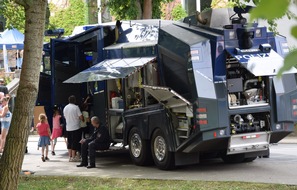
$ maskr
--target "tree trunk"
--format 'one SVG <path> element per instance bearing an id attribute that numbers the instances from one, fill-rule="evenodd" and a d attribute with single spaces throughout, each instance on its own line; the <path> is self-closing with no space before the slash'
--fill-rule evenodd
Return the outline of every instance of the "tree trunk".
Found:
<path id="1" fill-rule="evenodd" d="M 144 0 L 143 7 L 143 19 L 152 19 L 152 0 Z"/>
<path id="2" fill-rule="evenodd" d="M 15 0 L 15 2 L 24 6 L 25 10 L 25 30 L 24 53 L 23 63 L 17 95 L 10 129 L 8 134 L 4 152 L 0 161 L 0 190 L 12 190 L 17 189 L 18 185 L 19 177 L 24 157 L 25 150 L 28 139 L 29 131 L 33 116 L 33 112 L 38 91 L 41 58 L 42 58 L 43 41 L 47 0 Z"/>
<path id="3" fill-rule="evenodd" d="M 138 13 L 136 18 L 134 19 L 139 20 L 143 18 L 142 13 L 143 12 L 142 9 L 140 0 L 137 0 L 136 2 L 136 6 L 138 10 Z"/>

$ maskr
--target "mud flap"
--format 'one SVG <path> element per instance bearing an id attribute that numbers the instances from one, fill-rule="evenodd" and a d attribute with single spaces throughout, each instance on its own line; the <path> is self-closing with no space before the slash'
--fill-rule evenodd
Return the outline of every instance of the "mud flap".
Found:
<path id="1" fill-rule="evenodd" d="M 268 132 L 259 132 L 255 133 L 249 133 L 233 135 L 230 137 L 227 151 L 227 155 L 243 153 L 251 152 L 262 151 L 267 150 L 269 147 L 270 138 L 271 134 Z"/>

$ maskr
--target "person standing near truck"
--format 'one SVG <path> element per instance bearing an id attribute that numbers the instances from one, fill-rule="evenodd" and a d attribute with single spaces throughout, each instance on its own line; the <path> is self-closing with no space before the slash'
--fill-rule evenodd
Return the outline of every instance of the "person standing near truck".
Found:
<path id="1" fill-rule="evenodd" d="M 83 115 L 82 114 L 78 106 L 74 104 L 76 103 L 76 97 L 72 94 L 68 99 L 69 103 L 70 104 L 66 105 L 63 111 L 64 116 L 66 121 L 66 128 L 68 141 L 67 142 L 67 146 L 69 157 L 69 161 L 71 162 L 75 162 L 80 161 L 79 157 L 77 156 L 76 152 L 80 150 L 80 146 L 79 142 L 81 138 L 80 121 L 84 121 Z"/>
<path id="2" fill-rule="evenodd" d="M 45 114 L 43 113 L 42 112 L 39 116 L 39 122 L 36 126 L 37 132 L 39 135 L 38 147 L 41 147 L 41 154 L 42 154 L 41 158 L 43 162 L 48 161 L 49 161 L 48 155 L 50 142 L 51 140 L 50 135 L 51 137 L 50 127 L 48 123 L 47 122 L 47 118 Z"/>
<path id="3" fill-rule="evenodd" d="M 5 82 L 3 78 L 0 78 L 0 101 L 2 101 L 2 98 L 7 96 L 9 92 L 8 93 L 8 88 L 5 86 Z M 2 129 L 1 124 L 0 122 L 0 134 L 2 133 Z M 2 106 L 0 106 L 0 111 L 2 108 Z"/>
<path id="4" fill-rule="evenodd" d="M 62 134 L 63 126 L 62 126 L 60 121 L 62 116 L 61 116 L 60 112 L 58 108 L 57 107 L 54 111 L 53 118 L 53 124 L 52 135 L 51 137 L 52 141 L 51 146 L 52 150 L 51 154 L 54 155 L 55 155 L 55 147 L 57 142 L 57 138 L 62 136 Z"/>
<path id="5" fill-rule="evenodd" d="M 85 121 L 80 121 L 80 125 L 82 132 L 82 138 L 86 138 L 86 134 L 89 134 L 89 124 L 90 120 L 88 110 L 88 104 L 84 103 L 81 106 L 81 110 L 84 120 Z"/>
<path id="6" fill-rule="evenodd" d="M 6 139 L 7 134 L 9 130 L 11 122 L 12 114 L 9 109 L 8 105 L 9 99 L 8 97 L 4 97 L 3 99 L 2 97 L 2 106 L 3 106 L 1 111 L 0 112 L 2 130 L 1 133 L 0 147 L 0 151 L 2 154 L 5 145 Z"/>

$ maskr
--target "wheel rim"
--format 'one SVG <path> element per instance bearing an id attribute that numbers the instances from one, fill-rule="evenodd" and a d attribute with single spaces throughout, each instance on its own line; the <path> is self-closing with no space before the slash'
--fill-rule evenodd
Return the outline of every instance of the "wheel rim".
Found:
<path id="1" fill-rule="evenodd" d="M 161 136 L 157 136 L 154 141 L 154 152 L 155 156 L 158 161 L 163 161 L 166 155 L 166 143 L 165 139 Z"/>
<path id="2" fill-rule="evenodd" d="M 131 148 L 130 149 L 132 154 L 133 154 L 134 157 L 138 158 L 140 156 L 142 149 L 142 144 L 141 137 L 138 135 L 140 134 L 134 133 L 132 136 L 130 141 L 131 145 L 130 144 Z"/>

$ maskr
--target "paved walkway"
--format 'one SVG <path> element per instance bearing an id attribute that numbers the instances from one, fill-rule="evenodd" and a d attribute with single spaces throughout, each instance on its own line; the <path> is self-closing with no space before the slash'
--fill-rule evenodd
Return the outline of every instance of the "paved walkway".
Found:
<path id="1" fill-rule="evenodd" d="M 98 153 L 96 158 L 97 168 L 90 169 L 84 168 L 86 167 L 81 168 L 75 167 L 81 162 L 69 162 L 68 152 L 67 149 L 66 144 L 63 138 L 58 138 L 58 141 L 56 145 L 55 151 L 56 155 L 55 156 L 51 155 L 51 150 L 49 150 L 49 154 L 48 156 L 50 160 L 45 162 L 41 161 L 41 148 L 37 149 L 37 145 L 39 136 L 35 135 L 30 135 L 28 142 L 28 153 L 25 155 L 22 167 L 23 172 L 28 170 L 35 172 L 36 175 L 68 175 L 83 176 L 87 176 L 96 174 L 96 176 L 104 176 L 104 167 L 109 164 L 110 160 L 104 158 L 110 156 L 111 160 L 113 157 L 117 158 L 122 156 L 128 163 L 132 165 L 127 150 L 123 150 L 121 149 L 114 152 Z M 114 156 L 111 154 L 117 154 Z M 109 177 L 113 175 L 111 173 Z"/>
<path id="2" fill-rule="evenodd" d="M 68 155 L 65 142 L 63 138 L 59 138 L 56 147 L 56 155 L 52 156 L 50 150 L 49 155 L 50 161 L 42 162 L 41 157 L 41 150 L 37 150 L 37 144 L 39 137 L 35 135 L 30 135 L 28 143 L 28 152 L 25 156 L 22 168 L 25 172 L 26 170 L 33 171 L 37 175 L 56 175 L 89 176 L 112 177 L 124 177 L 122 173 L 116 168 L 121 169 L 125 168 L 127 172 L 127 178 L 129 175 L 129 171 L 142 171 L 144 167 L 140 167 L 136 166 L 132 163 L 127 150 L 123 150 L 115 152 L 103 153 L 98 154 L 96 158 L 96 168 L 91 169 L 83 168 L 77 168 L 76 166 L 80 162 L 68 162 Z M 294 137 L 288 136 L 279 143 L 293 143 L 297 144 L 297 137 L 293 136 Z M 159 171 L 154 167 L 146 167 L 145 166 L 145 170 L 152 170 L 152 172 L 158 173 Z M 134 173 L 135 178 L 135 172 Z"/>

